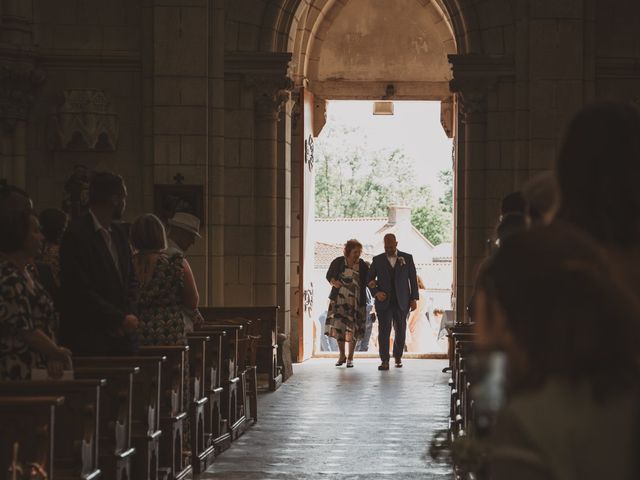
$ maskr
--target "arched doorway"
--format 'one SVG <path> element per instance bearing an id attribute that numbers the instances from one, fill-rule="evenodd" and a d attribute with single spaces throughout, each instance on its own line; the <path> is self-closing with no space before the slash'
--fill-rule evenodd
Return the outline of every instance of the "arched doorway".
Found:
<path id="1" fill-rule="evenodd" d="M 442 122 L 452 137 L 456 135 L 455 105 L 449 86 L 452 76 L 448 57 L 467 47 L 457 45 L 465 42 L 464 37 L 455 33 L 455 25 L 444 1 L 401 0 L 390 2 L 383 0 L 304 0 L 300 2 L 289 2 L 289 15 L 274 16 L 274 23 L 287 26 L 286 33 L 275 40 L 275 45 L 293 54 L 290 74 L 294 82 L 294 106 L 291 133 L 292 222 L 291 237 L 291 321 L 292 351 L 299 361 L 309 357 L 311 336 L 310 302 L 325 300 L 315 297 L 308 272 L 313 256 L 313 245 L 308 234 L 308 225 L 313 216 L 311 199 L 313 171 L 310 147 L 324 125 L 326 102 L 330 100 L 348 99 L 375 100 L 433 100 L 443 102 Z M 460 24 L 462 17 L 458 14 L 455 18 Z"/>

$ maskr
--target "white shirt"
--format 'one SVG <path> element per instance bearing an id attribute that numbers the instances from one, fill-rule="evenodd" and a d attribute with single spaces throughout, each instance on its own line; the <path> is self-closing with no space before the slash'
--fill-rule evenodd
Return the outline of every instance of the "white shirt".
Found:
<path id="1" fill-rule="evenodd" d="M 397 252 L 393 255 L 387 255 L 387 258 L 392 268 L 394 268 L 398 257 Z"/>
<path id="2" fill-rule="evenodd" d="M 95 231 L 100 233 L 110 253 L 114 263 L 114 265 L 119 272 L 119 268 L 118 255 L 117 250 L 112 238 L 111 234 L 112 230 L 111 227 L 105 228 L 100 222 L 93 212 L 89 208 L 89 213 L 91 214 L 93 221 Z"/>

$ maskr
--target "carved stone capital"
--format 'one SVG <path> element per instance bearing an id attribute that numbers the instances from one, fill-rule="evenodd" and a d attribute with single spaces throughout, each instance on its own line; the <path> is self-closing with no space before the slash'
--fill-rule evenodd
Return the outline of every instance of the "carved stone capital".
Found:
<path id="1" fill-rule="evenodd" d="M 293 88 L 293 82 L 289 76 L 289 65 L 293 54 L 286 52 L 225 52 L 225 74 L 240 76 L 245 87 L 253 90 L 257 118 L 277 119 L 284 104 L 290 97 L 290 92 Z"/>
<path id="2" fill-rule="evenodd" d="M 461 115 L 461 120 L 465 123 L 481 123 L 486 120 L 487 104 L 487 98 L 489 87 L 485 84 L 478 83 L 471 85 L 462 85 L 454 79 L 450 84 L 452 92 L 458 93 L 459 112 Z"/>
<path id="3" fill-rule="evenodd" d="M 20 64 L 18 65 L 4 65 L 0 66 L 0 125 L 5 133 L 12 133 L 15 129 L 17 121 L 26 121 L 35 99 L 35 92 L 39 86 L 43 84 L 45 79 L 44 73 L 31 64 Z"/>
<path id="4" fill-rule="evenodd" d="M 512 56 L 496 55 L 467 54 L 465 55 L 449 55 L 448 59 L 452 67 L 453 78 L 450 82 L 450 91 L 457 94 L 460 106 L 461 120 L 466 123 L 480 123 L 486 121 L 487 101 L 488 93 L 496 86 L 499 80 L 514 77 L 514 64 Z"/>
<path id="5" fill-rule="evenodd" d="M 290 93 L 293 87 L 293 83 L 291 79 L 287 77 L 279 78 L 256 78 L 253 83 L 254 97 L 256 117 L 259 119 L 272 119 L 277 120 L 283 107 L 290 98 Z"/>

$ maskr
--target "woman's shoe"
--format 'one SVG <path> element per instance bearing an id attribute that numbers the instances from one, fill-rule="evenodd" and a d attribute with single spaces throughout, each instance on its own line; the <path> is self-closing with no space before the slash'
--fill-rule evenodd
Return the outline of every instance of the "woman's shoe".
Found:
<path id="1" fill-rule="evenodd" d="M 342 366 L 346 361 L 346 357 L 344 358 L 339 358 L 335 365 L 336 366 Z"/>
<path id="2" fill-rule="evenodd" d="M 353 360 L 347 360 L 346 364 L 346 368 L 352 368 L 354 367 Z"/>

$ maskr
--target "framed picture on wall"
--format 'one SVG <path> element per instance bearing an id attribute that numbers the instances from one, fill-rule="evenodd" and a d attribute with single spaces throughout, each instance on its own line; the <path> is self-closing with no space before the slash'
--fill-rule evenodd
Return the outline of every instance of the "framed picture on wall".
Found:
<path id="1" fill-rule="evenodd" d="M 202 185 L 164 184 L 158 184 L 154 186 L 154 210 L 164 223 L 177 212 L 184 212 L 192 214 L 199 218 L 202 226 L 204 222 L 203 195 L 204 191 Z"/>

